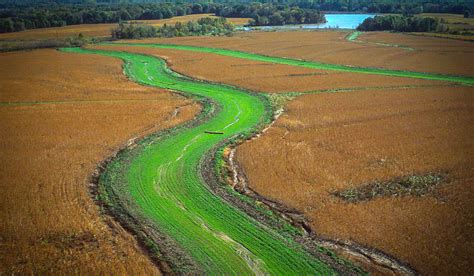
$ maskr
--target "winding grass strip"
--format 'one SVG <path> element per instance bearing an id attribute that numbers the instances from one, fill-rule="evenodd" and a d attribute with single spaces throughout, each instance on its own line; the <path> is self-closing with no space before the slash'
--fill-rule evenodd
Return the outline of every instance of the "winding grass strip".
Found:
<path id="1" fill-rule="evenodd" d="M 310 274 L 334 274 L 333 269 L 303 249 L 301 245 L 257 221 L 242 211 L 232 206 L 211 191 L 203 181 L 200 170 L 202 158 L 221 142 L 239 135 L 248 136 L 258 127 L 268 123 L 271 115 L 266 98 L 230 86 L 194 81 L 169 70 L 163 60 L 150 56 L 121 52 L 67 48 L 61 50 L 72 53 L 97 54 L 119 58 L 125 61 L 125 73 L 139 83 L 177 91 L 198 97 L 210 99 L 216 110 L 209 110 L 212 115 L 190 128 L 182 128 L 164 135 L 147 138 L 133 148 L 118 155 L 107 167 L 100 181 L 122 189 L 117 195 L 135 209 L 124 210 L 127 214 L 139 212 L 151 220 L 154 226 L 167 236 L 171 237 L 196 264 L 191 271 L 183 271 L 185 267 L 175 267 L 175 272 L 183 272 L 244 275 L 251 274 L 277 274 L 281 275 Z M 205 132 L 224 133 L 217 135 Z"/>
<path id="2" fill-rule="evenodd" d="M 354 41 L 358 39 L 357 38 L 362 34 L 360 31 L 355 31 L 346 36 L 346 40 L 350 41 Z"/>
<path id="3" fill-rule="evenodd" d="M 467 76 L 461 76 L 438 74 L 418 72 L 385 69 L 381 68 L 360 67 L 356 67 L 345 65 L 331 64 L 279 57 L 268 56 L 257 54 L 233 50 L 195 46 L 164 44 L 129 43 L 128 43 L 105 43 L 102 45 L 120 45 L 139 46 L 156 48 L 180 50 L 193 51 L 198 52 L 211 53 L 238 58 L 287 65 L 324 70 L 332 70 L 345 72 L 369 74 L 382 75 L 396 77 L 401 77 L 421 79 L 444 81 L 459 83 L 467 85 L 474 85 L 474 78 Z"/>

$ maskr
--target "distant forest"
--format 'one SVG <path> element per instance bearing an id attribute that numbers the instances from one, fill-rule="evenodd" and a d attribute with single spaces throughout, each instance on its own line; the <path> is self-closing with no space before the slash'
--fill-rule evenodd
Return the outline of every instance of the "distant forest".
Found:
<path id="1" fill-rule="evenodd" d="M 211 3 L 177 4 L 163 3 L 161 4 L 135 4 L 105 5 L 101 4 L 89 5 L 49 5 L 21 6 L 17 5 L 0 8 L 0 32 L 12 32 L 38 28 L 59 27 L 69 25 L 107 23 L 116 23 L 131 20 L 139 20 L 162 19 L 192 14 L 214 13 L 218 16 L 227 17 L 252 18 L 250 25 L 277 25 L 311 23 L 325 23 L 325 16 L 317 10 L 302 8 L 295 6 L 256 3 L 248 4 L 227 4 Z"/>
<path id="2" fill-rule="evenodd" d="M 159 1 L 145 0 L 82 0 L 40 0 L 0 0 L 0 32 L 11 32 L 37 28 L 58 27 L 68 25 L 106 23 L 115 23 L 130 20 L 162 19 L 191 14 L 214 13 L 219 16 L 226 17 L 239 17 L 252 18 L 250 25 L 277 25 L 311 23 L 325 23 L 325 16 L 319 11 L 385 13 L 414 14 L 423 12 L 436 13 L 459 13 L 472 12 L 474 8 L 472 1 L 439 0 L 430 2 L 414 0 L 285 0 L 252 2 L 246 1 L 234 1 L 216 0 L 212 2 L 204 2 L 176 1 L 172 3 Z"/>
<path id="3" fill-rule="evenodd" d="M 385 31 L 387 30 L 401 32 L 446 32 L 446 26 L 440 23 L 438 19 L 427 17 L 423 18 L 419 17 L 408 16 L 392 15 L 388 15 L 386 16 L 376 16 L 373 18 L 368 18 L 361 24 L 357 28 L 358 31 Z"/>

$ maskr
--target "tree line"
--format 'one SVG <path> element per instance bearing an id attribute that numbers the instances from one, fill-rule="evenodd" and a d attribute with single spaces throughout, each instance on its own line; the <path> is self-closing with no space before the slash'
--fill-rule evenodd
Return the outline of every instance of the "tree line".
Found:
<path id="1" fill-rule="evenodd" d="M 214 0 L 210 2 L 192 2 L 184 0 L 171 3 L 157 0 L 4 0 L 0 6 L 0 32 L 10 32 L 30 29 L 82 24 L 115 23 L 130 20 L 162 19 L 191 14 L 213 13 L 225 17 L 247 17 L 252 18 L 251 25 L 275 25 L 313 23 L 321 23 L 325 21 L 324 15 L 319 11 L 359 12 L 382 13 L 416 14 L 421 12 L 471 14 L 474 9 L 474 1 L 468 0 L 439 0 L 430 2 L 422 0 L 277 0 L 261 0 L 252 2 L 256 0 Z"/>
<path id="2" fill-rule="evenodd" d="M 144 24 L 130 24 L 120 23 L 118 27 L 112 30 L 112 37 L 116 39 L 134 39 L 154 37 L 173 37 L 186 36 L 209 35 L 213 35 L 217 36 L 224 35 L 231 35 L 234 29 L 233 25 L 227 22 L 226 19 L 221 17 L 217 18 L 213 18 L 205 17 L 198 20 L 185 23 L 178 22 L 173 25 L 169 25 L 165 24 L 160 27 L 156 27 Z"/>
<path id="3" fill-rule="evenodd" d="M 252 18 L 249 25 L 254 26 L 280 25 L 291 24 L 298 24 L 321 23 L 326 22 L 325 15 L 318 10 L 312 9 L 305 9 L 295 6 L 291 7 L 283 5 L 264 4 L 258 3 L 246 4 L 248 5 L 240 4 L 225 7 L 216 11 L 216 15 L 224 17 Z"/>
<path id="4" fill-rule="evenodd" d="M 140 20 L 163 19 L 192 14 L 214 13 L 219 16 L 226 17 L 248 17 L 253 19 L 252 25 L 275 25 L 325 22 L 324 15 L 317 10 L 305 9 L 283 5 L 279 5 L 255 3 L 248 5 L 237 4 L 205 3 L 181 4 L 162 3 L 158 4 L 137 4 L 115 5 L 77 5 L 27 6 L 16 6 L 0 9 L 0 32 L 12 32 L 38 28 L 57 27 L 69 25 L 107 23 L 116 23 L 131 20 Z"/>
<path id="5" fill-rule="evenodd" d="M 401 32 L 444 32 L 444 25 L 437 19 L 429 17 L 401 16 L 399 15 L 389 15 L 385 16 L 376 16 L 373 18 L 368 18 L 363 21 L 357 28 L 358 31 L 385 31 L 387 30 Z"/>
<path id="6" fill-rule="evenodd" d="M 352 12 L 383 13 L 411 14 L 428 13 L 448 13 L 463 14 L 466 10 L 471 11 L 474 9 L 474 2 L 470 0 L 438 0 L 434 1 L 418 0 L 302 0 L 297 2 L 299 7 L 304 8 L 316 9 L 324 11 Z"/>

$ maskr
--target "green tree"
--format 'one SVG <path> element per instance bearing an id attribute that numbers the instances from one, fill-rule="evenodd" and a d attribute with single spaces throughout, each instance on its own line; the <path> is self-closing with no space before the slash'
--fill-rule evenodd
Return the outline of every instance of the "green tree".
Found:
<path id="1" fill-rule="evenodd" d="M 11 18 L 0 18 L 0 33 L 9 32 L 13 32 L 14 30 L 14 26 L 13 22 Z"/>

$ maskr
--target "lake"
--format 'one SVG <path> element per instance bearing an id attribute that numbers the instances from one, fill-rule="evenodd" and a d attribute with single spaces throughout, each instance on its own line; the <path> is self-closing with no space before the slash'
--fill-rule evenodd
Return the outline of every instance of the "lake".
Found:
<path id="1" fill-rule="evenodd" d="M 337 28 L 344 29 L 354 29 L 367 18 L 371 17 L 375 17 L 376 14 L 325 14 L 327 22 L 322 24 L 309 24 L 295 25 L 273 26 L 269 26 L 251 27 L 254 29 L 295 29 L 299 28 L 308 29 Z"/>

